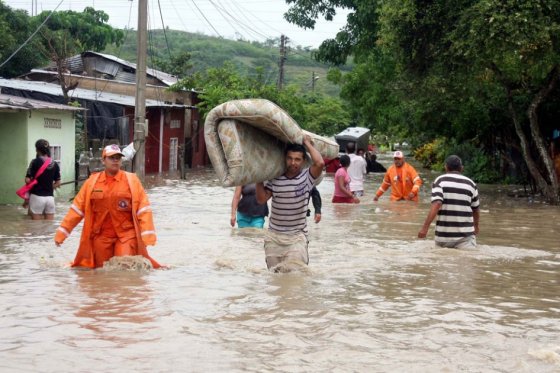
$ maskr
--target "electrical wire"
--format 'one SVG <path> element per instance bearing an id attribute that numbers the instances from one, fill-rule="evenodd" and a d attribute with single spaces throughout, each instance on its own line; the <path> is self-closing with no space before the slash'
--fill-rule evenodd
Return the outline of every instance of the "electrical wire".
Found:
<path id="1" fill-rule="evenodd" d="M 163 16 L 161 8 L 160 0 L 158 0 L 158 6 L 161 19 L 164 36 L 166 44 L 169 57 L 170 61 L 172 59 L 168 40 L 165 26 L 163 18 Z"/>
<path id="2" fill-rule="evenodd" d="M 197 9 L 202 16 L 211 27 L 216 33 L 219 36 L 223 38 L 223 37 L 216 29 L 212 24 L 206 17 L 204 14 L 196 4 L 197 3 L 193 0 L 191 0 L 193 4 Z"/>
<path id="3" fill-rule="evenodd" d="M 130 29 L 130 25 L 132 12 L 132 7 L 133 3 L 134 2 L 130 1 L 129 14 L 126 30 L 125 35 L 117 53 L 117 58 L 120 58 L 123 48 L 124 45 L 128 37 Z M 109 83 L 109 80 L 106 81 L 102 89 L 98 91 L 97 90 L 97 79 L 95 79 L 95 91 L 98 92 L 103 93 L 107 87 Z"/>
<path id="4" fill-rule="evenodd" d="M 221 10 L 212 0 L 208 0 L 214 7 L 226 22 L 232 27 L 236 34 L 242 35 L 228 19 L 229 18 L 225 17 Z"/>
<path id="5" fill-rule="evenodd" d="M 50 18 L 54 13 L 62 4 L 65 0 L 61 0 L 54 10 L 50 13 L 49 14 L 46 18 L 38 27 L 21 46 L 16 49 L 5 61 L 0 64 L 0 68 L 1 68 L 15 56 L 22 48 L 26 46 L 29 41 L 37 34 L 42 27 Z"/>
<path id="6" fill-rule="evenodd" d="M 235 22 L 239 25 L 243 27 L 254 34 L 265 38 L 265 40 L 269 38 L 268 36 L 263 34 L 251 27 L 242 22 L 230 13 L 222 5 L 218 6 L 214 1 L 210 0 L 209 1 L 218 11 L 218 12 L 223 15 L 220 10 L 220 9 L 224 12 Z M 227 21 L 225 17 L 223 18 Z"/>

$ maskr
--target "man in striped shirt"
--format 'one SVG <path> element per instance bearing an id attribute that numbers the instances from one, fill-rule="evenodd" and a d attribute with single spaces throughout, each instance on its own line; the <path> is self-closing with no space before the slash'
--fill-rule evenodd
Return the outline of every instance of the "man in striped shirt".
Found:
<path id="1" fill-rule="evenodd" d="M 293 265 L 308 265 L 307 214 L 308 206 L 311 190 L 317 183 L 324 167 L 324 162 L 320 154 L 313 146 L 311 138 L 307 134 L 303 141 L 303 145 L 289 143 L 285 151 L 286 170 L 284 174 L 265 183 L 256 183 L 256 190 L 257 201 L 262 205 L 272 198 L 269 222 L 269 229 L 266 234 L 264 245 L 267 267 L 276 271 L 289 271 Z M 306 157 L 306 149 L 311 157 L 311 167 L 303 168 Z"/>
<path id="2" fill-rule="evenodd" d="M 436 178 L 432 186 L 431 208 L 421 229 L 418 234 L 418 238 L 425 238 L 431 223 L 436 216 L 435 242 L 437 246 L 463 249 L 476 247 L 476 236 L 479 231 L 479 199 L 477 186 L 471 179 L 462 175 L 463 167 L 461 159 L 455 155 L 451 155 L 446 159 L 445 164 L 446 173 Z"/>

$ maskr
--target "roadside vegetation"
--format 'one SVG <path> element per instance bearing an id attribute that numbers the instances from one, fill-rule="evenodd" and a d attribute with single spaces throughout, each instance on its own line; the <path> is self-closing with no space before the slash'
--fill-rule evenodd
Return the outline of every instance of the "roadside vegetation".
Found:
<path id="1" fill-rule="evenodd" d="M 291 45 L 285 64 L 285 82 L 282 90 L 277 89 L 279 50 L 279 38 L 262 43 L 224 39 L 172 30 L 151 30 L 149 38 L 149 66 L 177 75 L 182 81 L 173 89 L 197 89 L 202 99 L 201 108 L 203 112 L 226 100 L 238 98 L 259 97 L 270 99 L 287 110 L 305 129 L 325 135 L 332 135 L 349 126 L 370 127 L 374 139 L 390 144 L 403 141 L 410 144 L 417 159 L 429 168 L 440 170 L 446 154 L 456 153 L 465 160 L 467 175 L 479 182 L 509 182 L 530 184 L 535 193 L 542 193 L 549 202 L 558 204 L 560 200 L 558 176 L 552 146 L 560 147 L 560 139 L 553 140 L 560 129 L 557 119 L 560 115 L 560 37 L 560 1 L 536 2 L 532 0 L 451 0 L 411 1 L 389 0 L 381 2 L 362 0 L 288 0 L 292 7 L 285 17 L 291 22 L 305 28 L 312 28 L 317 17 L 330 17 L 338 6 L 351 10 L 346 25 L 334 39 L 327 40 L 316 50 Z M 108 17 L 102 12 L 87 7 L 83 12 L 57 12 L 38 34 L 7 63 L 0 67 L 0 75 L 9 78 L 88 49 L 102 51 L 135 62 L 135 30 L 116 30 L 107 25 Z M 25 12 L 15 11 L 0 2 L 0 28 L 4 31 L 0 46 L 0 58 L 2 62 L 19 47 L 45 18 L 49 11 L 30 18 Z"/>

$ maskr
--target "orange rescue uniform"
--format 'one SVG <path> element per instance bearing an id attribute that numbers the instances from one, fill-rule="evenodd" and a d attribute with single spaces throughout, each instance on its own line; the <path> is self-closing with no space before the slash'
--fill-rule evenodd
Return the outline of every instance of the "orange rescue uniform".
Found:
<path id="1" fill-rule="evenodd" d="M 391 187 L 391 201 L 395 201 L 408 199 L 408 195 L 412 192 L 414 195 L 413 201 L 418 201 L 418 192 L 422 184 L 422 180 L 418 175 L 416 170 L 412 166 L 405 162 L 404 162 L 401 168 L 393 165 L 388 169 L 384 177 L 384 179 L 376 194 L 378 198 Z"/>
<path id="2" fill-rule="evenodd" d="M 154 268 L 160 268 L 159 264 L 149 256 L 145 246 L 156 244 L 156 237 L 152 213 L 149 201 L 140 181 L 135 174 L 123 171 L 119 171 L 113 178 L 104 172 L 92 174 L 86 181 L 75 198 L 69 211 L 63 220 L 55 235 L 55 242 L 62 243 L 81 220 L 85 218 L 79 248 L 72 266 L 77 266 L 93 268 L 102 267 L 104 262 L 115 256 L 141 255 L 150 260 Z"/>

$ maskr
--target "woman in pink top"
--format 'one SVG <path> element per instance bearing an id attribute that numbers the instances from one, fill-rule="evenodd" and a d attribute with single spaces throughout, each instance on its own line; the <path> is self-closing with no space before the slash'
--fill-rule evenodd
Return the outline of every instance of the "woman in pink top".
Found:
<path id="1" fill-rule="evenodd" d="M 342 155 L 340 158 L 341 167 L 336 171 L 334 179 L 335 184 L 334 193 L 332 200 L 333 203 L 358 203 L 361 201 L 356 197 L 354 196 L 349 187 L 350 178 L 347 172 L 347 169 L 350 164 L 350 159 L 348 155 Z"/>

